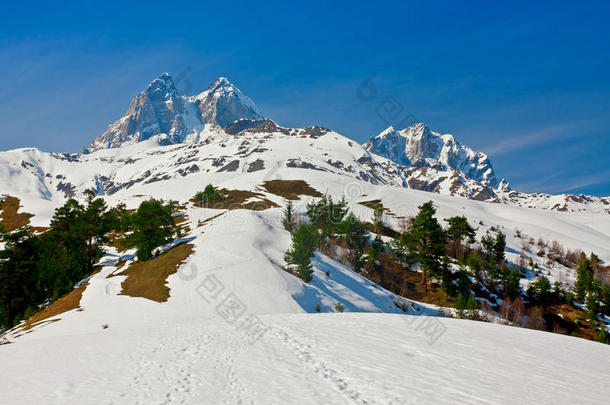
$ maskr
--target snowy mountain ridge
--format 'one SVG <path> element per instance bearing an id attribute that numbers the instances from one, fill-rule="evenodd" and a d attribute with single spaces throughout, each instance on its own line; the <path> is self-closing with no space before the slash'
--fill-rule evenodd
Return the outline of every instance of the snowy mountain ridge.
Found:
<path id="1" fill-rule="evenodd" d="M 449 134 L 442 135 L 432 131 L 423 123 L 417 123 L 401 130 L 395 129 L 391 126 L 364 144 L 365 149 L 378 155 L 383 156 L 401 165 L 406 166 L 434 167 L 441 163 L 446 166 L 446 170 L 452 169 L 463 173 L 469 178 L 492 188 L 496 188 L 502 184 L 502 189 L 507 190 L 507 185 L 504 181 L 498 182 L 488 156 L 481 152 L 476 152 L 472 149 L 457 142 L 453 136 Z"/>
<path id="2" fill-rule="evenodd" d="M 488 156 L 461 144 L 451 135 L 442 135 L 432 131 L 422 122 L 401 130 L 390 128 L 361 145 L 342 135 L 323 127 L 286 128 L 263 116 L 252 101 L 224 77 L 217 79 L 205 91 L 193 96 L 180 95 L 170 74 L 164 73 L 154 80 L 132 101 L 126 114 L 108 127 L 107 131 L 92 142 L 83 154 L 50 154 L 31 148 L 0 152 L 0 179 L 4 187 L 3 193 L 20 197 L 28 209 L 35 210 L 37 200 L 52 201 L 55 207 L 68 198 L 81 195 L 86 188 L 95 188 L 100 196 L 128 192 L 138 184 L 168 183 L 199 173 L 247 173 L 304 169 L 319 173 L 326 172 L 342 176 L 346 182 L 355 181 L 413 189 L 483 201 L 560 211 L 610 213 L 610 199 L 580 195 L 527 194 L 510 189 L 504 180 L 498 182 Z"/>

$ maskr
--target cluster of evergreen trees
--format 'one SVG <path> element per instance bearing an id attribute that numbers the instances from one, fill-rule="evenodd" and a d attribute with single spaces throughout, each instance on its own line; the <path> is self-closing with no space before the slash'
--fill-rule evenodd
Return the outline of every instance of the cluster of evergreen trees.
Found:
<path id="1" fill-rule="evenodd" d="M 454 305 L 460 314 L 469 313 L 478 306 L 472 291 L 477 289 L 474 282 L 500 297 L 513 301 L 523 295 L 527 296 L 530 305 L 548 305 L 558 302 L 570 302 L 574 299 L 585 302 L 589 318 L 595 321 L 600 313 L 610 314 L 610 284 L 598 281 L 594 276 L 593 259 L 583 260 L 578 269 L 578 279 L 572 292 L 564 291 L 559 283 L 552 286 L 549 280 L 543 275 L 530 285 L 525 294 L 520 287 L 521 271 L 526 270 L 508 265 L 505 258 L 506 234 L 493 228 L 481 237 L 480 244 L 476 245 L 476 231 L 464 216 L 457 216 L 446 219 L 447 227 L 443 227 L 435 217 L 436 211 L 431 201 L 421 205 L 416 216 L 410 219 L 407 229 L 403 233 L 398 233 L 390 244 L 386 245 L 378 237 L 373 241 L 369 240 L 367 228 L 353 213 L 349 213 L 343 200 L 337 202 L 327 196 L 306 206 L 309 223 L 297 224 L 293 207 L 290 202 L 284 211 L 284 227 L 292 233 L 292 244 L 285 257 L 287 263 L 295 268 L 301 278 L 307 282 L 311 280 L 311 259 L 318 248 L 330 238 L 342 238 L 349 249 L 349 261 L 356 272 L 376 262 L 381 252 L 388 253 L 397 261 L 407 266 L 418 264 L 421 270 L 421 281 L 423 288 L 427 289 L 431 280 L 435 280 L 449 295 L 454 297 Z M 375 212 L 372 228 L 376 233 L 383 228 L 382 211 L 378 208 Z M 449 265 L 452 260 L 460 265 L 460 271 L 450 272 Z"/>
<path id="2" fill-rule="evenodd" d="M 585 259 L 577 269 L 577 279 L 574 286 L 574 294 L 576 299 L 582 302 L 586 302 L 587 316 L 595 322 L 600 314 L 610 315 L 610 284 L 601 282 L 595 278 L 595 274 L 592 259 Z"/>
<path id="3" fill-rule="evenodd" d="M 151 256 L 154 248 L 169 241 L 174 230 L 173 205 L 157 200 L 144 201 L 135 213 L 129 213 L 123 204 L 109 209 L 104 200 L 96 197 L 93 192 L 87 191 L 85 205 L 72 198 L 55 211 L 48 230 L 40 234 L 36 234 L 29 225 L 10 233 L 0 229 L 0 240 L 4 245 L 0 253 L 0 330 L 7 329 L 36 312 L 46 302 L 53 301 L 72 290 L 74 284 L 92 273 L 95 265 L 102 255 L 102 246 L 108 242 L 109 235 L 114 232 L 130 232 L 124 240 L 126 247 L 137 247 L 138 260 L 148 260 Z"/>
<path id="4" fill-rule="evenodd" d="M 364 248 L 365 244 L 364 238 L 366 231 L 363 226 L 353 214 L 349 214 L 345 200 L 335 201 L 329 196 L 325 196 L 318 201 L 309 203 L 306 210 L 309 223 L 297 223 L 291 201 L 284 210 L 284 227 L 292 233 L 292 245 L 285 255 L 285 259 L 289 266 L 294 266 L 300 278 L 307 282 L 311 281 L 312 270 L 311 259 L 314 255 L 315 250 L 320 248 L 325 241 L 337 235 L 345 235 L 349 245 L 355 249 Z"/>
<path id="5" fill-rule="evenodd" d="M 208 184 L 203 190 L 196 193 L 194 198 L 196 203 L 202 204 L 207 203 L 225 200 L 225 195 L 214 186 L 212 184 Z"/>

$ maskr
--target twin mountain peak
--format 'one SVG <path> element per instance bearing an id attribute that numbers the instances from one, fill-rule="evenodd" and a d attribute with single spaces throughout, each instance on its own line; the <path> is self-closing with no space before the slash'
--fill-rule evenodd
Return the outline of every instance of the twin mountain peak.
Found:
<path id="1" fill-rule="evenodd" d="M 225 130 L 232 125 L 257 127 L 261 127 L 261 121 L 267 121 L 267 125 L 278 126 L 274 122 L 265 118 L 253 102 L 225 77 L 217 78 L 205 91 L 192 96 L 181 94 L 169 73 L 163 73 L 149 84 L 143 91 L 132 100 L 127 111 L 120 119 L 109 125 L 106 131 L 85 148 L 85 153 L 90 153 L 100 149 L 117 148 L 127 143 L 131 144 L 147 140 L 157 135 L 160 144 L 173 144 L 186 142 L 190 139 L 198 139 L 197 135 L 207 126 L 213 127 L 219 130 Z M 442 135 L 431 130 L 421 122 L 400 130 L 390 127 L 370 139 L 361 146 L 368 152 L 388 159 L 399 165 L 415 168 L 425 167 L 443 171 L 456 171 L 473 180 L 491 189 L 508 190 L 508 184 L 503 180 L 498 182 L 487 154 L 473 150 L 457 142 L 452 135 Z"/>

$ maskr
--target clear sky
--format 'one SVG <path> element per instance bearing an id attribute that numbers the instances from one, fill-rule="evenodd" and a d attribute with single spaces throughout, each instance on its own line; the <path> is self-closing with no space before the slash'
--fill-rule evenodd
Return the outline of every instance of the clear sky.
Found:
<path id="1" fill-rule="evenodd" d="M 78 151 L 124 113 L 132 97 L 163 71 L 183 78 L 177 86 L 192 93 L 205 89 L 217 76 L 226 76 L 253 99 L 265 115 L 286 126 L 323 125 L 361 142 L 386 128 L 390 119 L 379 116 L 376 108 L 389 97 L 403 108 L 400 117 L 412 115 L 438 132 L 453 133 L 460 142 L 489 154 L 498 176 L 507 178 L 515 188 L 525 191 L 570 192 L 610 195 L 610 1 L 465 2 L 334 2 L 314 1 L 190 2 L 98 2 L 92 5 L 64 2 L 4 2 L 0 19 L 0 150 L 34 145 L 46 151 Z M 377 92 L 373 95 L 357 91 L 367 77 Z"/>

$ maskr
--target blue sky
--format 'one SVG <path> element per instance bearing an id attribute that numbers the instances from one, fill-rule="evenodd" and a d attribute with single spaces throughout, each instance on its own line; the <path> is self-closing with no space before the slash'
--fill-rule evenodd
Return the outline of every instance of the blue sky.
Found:
<path id="1" fill-rule="evenodd" d="M 460 142 L 489 154 L 497 174 L 508 179 L 515 188 L 525 191 L 570 192 L 610 195 L 610 27 L 610 4 L 606 2 L 473 2 L 331 2 L 314 0 L 289 2 L 154 2 L 106 2 L 88 5 L 65 2 L 61 6 L 34 2 L 5 4 L 0 19 L 0 150 L 34 145 L 46 151 L 78 151 L 124 113 L 132 97 L 162 72 L 185 77 L 178 86 L 195 94 L 219 76 L 226 76 L 251 97 L 267 116 L 286 126 L 323 125 L 361 142 L 383 130 L 389 123 L 377 114 L 377 106 L 389 98 L 402 106 L 402 116 L 412 115 L 438 132 L 453 133 Z M 375 98 L 358 97 L 358 87 L 368 78 L 376 90 Z"/>

